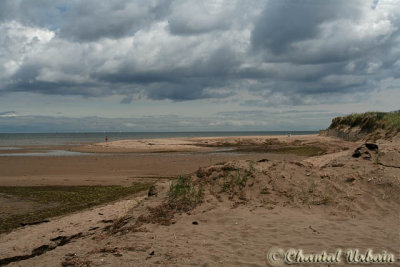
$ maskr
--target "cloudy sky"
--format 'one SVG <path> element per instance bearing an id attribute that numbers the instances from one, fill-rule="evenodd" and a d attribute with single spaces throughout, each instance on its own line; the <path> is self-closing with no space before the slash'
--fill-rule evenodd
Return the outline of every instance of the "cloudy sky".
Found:
<path id="1" fill-rule="evenodd" d="M 400 0 L 269 0 L 265 1 L 213 0 L 196 1 L 172 0 L 138 0 L 134 1 L 114 0 L 0 0 L 0 132 L 34 131 L 179 131 L 250 130 L 317 130 L 328 126 L 332 117 L 353 112 L 373 110 L 389 111 L 400 109 Z"/>

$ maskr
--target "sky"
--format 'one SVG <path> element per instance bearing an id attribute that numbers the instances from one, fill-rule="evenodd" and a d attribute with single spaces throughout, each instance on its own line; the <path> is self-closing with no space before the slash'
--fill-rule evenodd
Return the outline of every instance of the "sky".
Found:
<path id="1" fill-rule="evenodd" d="M 354 112 L 399 110 L 400 100 L 400 0 L 208 0 L 200 1 L 166 0 L 103 0 L 0 0 L 0 132 L 125 131 L 229 131 L 318 130 L 328 127 L 332 118 Z"/>

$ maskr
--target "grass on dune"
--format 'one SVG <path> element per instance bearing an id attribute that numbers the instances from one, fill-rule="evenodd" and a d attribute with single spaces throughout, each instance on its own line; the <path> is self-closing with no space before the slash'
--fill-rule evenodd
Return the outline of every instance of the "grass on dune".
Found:
<path id="1" fill-rule="evenodd" d="M 400 111 L 395 111 L 393 112 L 377 112 L 355 113 L 346 116 L 334 118 L 329 128 L 339 128 L 347 126 L 352 127 L 360 127 L 361 130 L 367 132 L 371 132 L 378 129 L 383 129 L 389 131 L 400 132 Z"/>
<path id="2" fill-rule="evenodd" d="M 169 198 L 170 202 L 174 202 L 187 207 L 189 209 L 191 209 L 201 202 L 203 194 L 203 189 L 197 186 L 188 178 L 183 176 L 179 176 L 176 180 L 172 182 L 169 192 Z"/>
<path id="3" fill-rule="evenodd" d="M 42 204 L 45 208 L 38 210 L 34 210 L 24 214 L 12 215 L 8 217 L 0 218 L 0 233 L 7 232 L 18 227 L 23 223 L 31 223 L 44 220 L 53 217 L 81 210 L 118 199 L 144 190 L 148 190 L 151 184 L 143 183 L 139 183 L 128 187 L 118 186 L 33 186 L 11 187 L 0 187 L 0 193 L 18 198 L 18 199 L 31 201 Z"/>

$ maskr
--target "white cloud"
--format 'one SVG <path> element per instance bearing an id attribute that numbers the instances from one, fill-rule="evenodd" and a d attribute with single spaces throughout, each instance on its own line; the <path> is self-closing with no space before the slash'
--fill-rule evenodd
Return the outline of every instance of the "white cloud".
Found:
<path id="1" fill-rule="evenodd" d="M 96 97 L 122 99 L 121 103 L 170 100 L 165 112 L 172 111 L 176 101 L 197 101 L 195 110 L 201 110 L 201 99 L 209 99 L 209 103 L 224 104 L 223 108 L 236 107 L 279 107 L 347 103 L 364 103 L 368 97 L 376 97 L 377 89 L 381 93 L 399 89 L 400 66 L 398 58 L 400 51 L 400 1 L 352 1 L 342 0 L 321 2 L 317 0 L 291 1 L 233 1 L 211 0 L 196 2 L 176 0 L 155 1 L 139 0 L 132 2 L 117 0 L 102 2 L 94 1 L 4 0 L 0 5 L 0 94 L 16 94 L 20 92 L 42 95 Z M 227 121 L 207 121 L 216 124 L 240 127 L 253 124 L 258 120 L 238 121 L 230 117 Z M 38 109 L 44 110 L 40 103 L 36 103 Z M 184 121 L 185 126 L 191 125 L 191 121 Z"/>
<path id="2" fill-rule="evenodd" d="M 41 28 L 25 26 L 16 21 L 5 22 L 0 23 L 0 47 L 2 47 L 0 51 L 0 72 L 0 79 L 8 78 L 16 72 L 20 66 L 24 64 L 27 57 L 31 55 L 35 55 L 41 52 L 51 40 L 55 37 L 55 33 L 45 28 Z"/>

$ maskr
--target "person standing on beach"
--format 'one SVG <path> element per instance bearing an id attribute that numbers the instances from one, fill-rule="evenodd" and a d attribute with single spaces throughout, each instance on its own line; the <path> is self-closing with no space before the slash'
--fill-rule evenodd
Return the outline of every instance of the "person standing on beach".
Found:
<path id="1" fill-rule="evenodd" d="M 107 144 L 108 140 L 108 136 L 105 137 L 105 141 Z"/>

